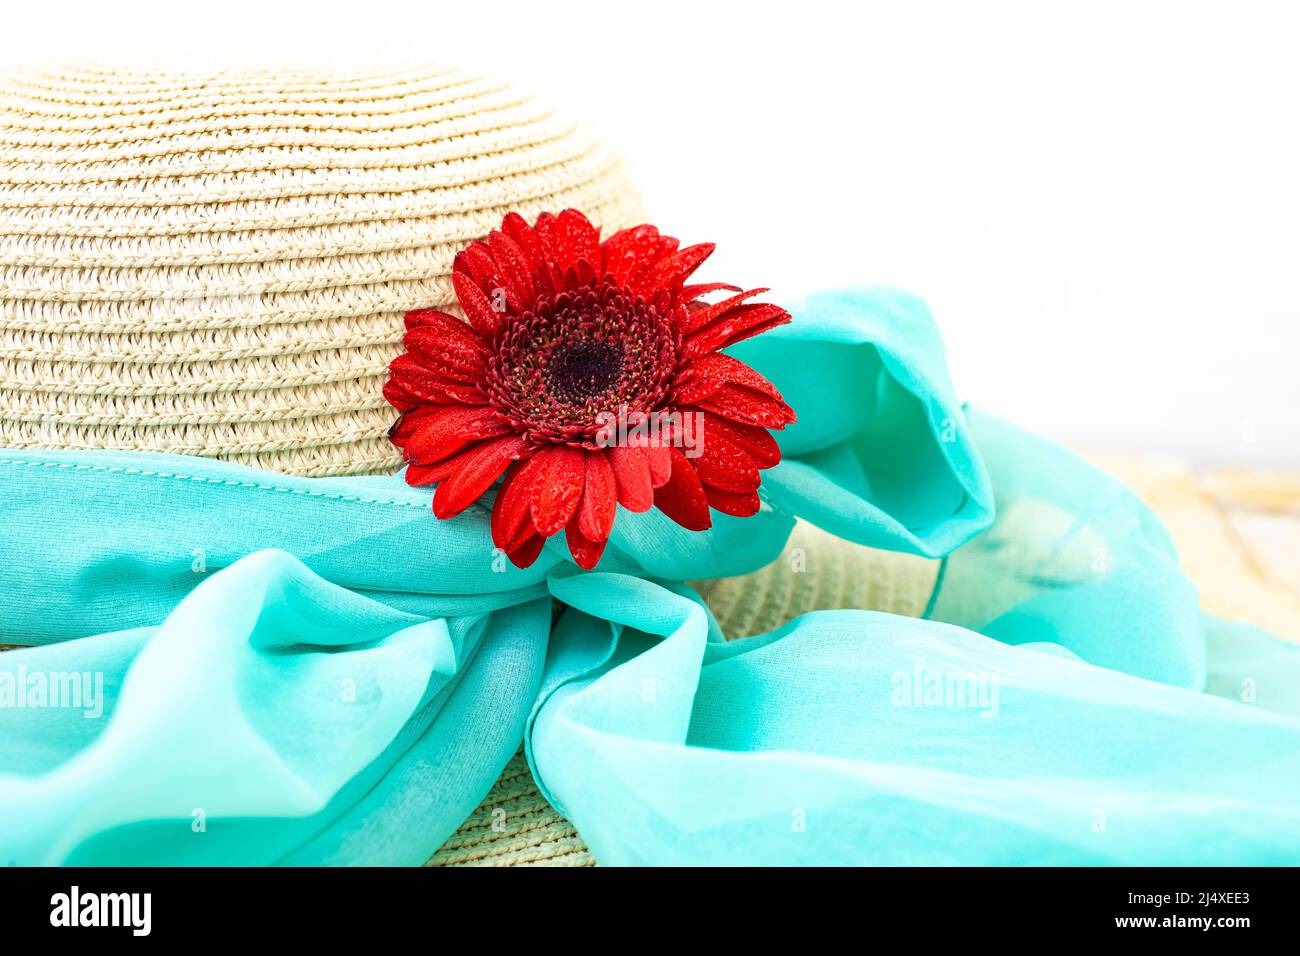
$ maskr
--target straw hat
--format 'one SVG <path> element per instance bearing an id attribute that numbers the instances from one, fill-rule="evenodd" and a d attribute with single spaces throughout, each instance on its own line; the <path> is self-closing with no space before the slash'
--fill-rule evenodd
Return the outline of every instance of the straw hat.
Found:
<path id="1" fill-rule="evenodd" d="M 638 198 L 617 158 L 575 126 L 506 85 L 456 71 L 428 67 L 348 74 L 261 71 L 167 72 L 77 66 L 23 70 L 0 78 L 0 446 L 15 448 L 114 448 L 204 455 L 302 476 L 394 472 L 402 459 L 386 436 L 395 414 L 381 393 L 389 362 L 401 351 L 404 313 L 417 306 L 456 309 L 450 277 L 454 252 L 498 226 L 505 213 L 580 208 L 607 233 L 643 221 Z M 502 780 L 546 804 L 517 765 Z"/>
<path id="2" fill-rule="evenodd" d="M 456 71 L 428 67 L 349 74 L 259 71 L 168 73 L 82 66 L 22 71 L 0 78 L 0 445 L 15 448 L 116 448 L 203 455 L 308 476 L 392 472 L 402 460 L 385 435 L 395 416 L 380 392 L 388 364 L 400 351 L 403 313 L 416 306 L 454 307 L 450 274 L 454 252 L 499 224 L 505 213 L 577 207 L 608 232 L 642 221 L 639 201 L 617 159 L 568 122 L 506 85 Z"/>
<path id="3" fill-rule="evenodd" d="M 418 305 L 455 310 L 450 274 L 454 252 L 499 224 L 505 213 L 578 207 L 607 232 L 645 220 L 619 161 L 579 130 L 502 84 L 434 68 L 351 75 L 260 72 L 165 73 L 74 67 L 25 71 L 0 79 L 0 446 L 34 448 L 120 448 L 204 455 L 306 476 L 391 472 L 402 462 L 386 435 L 395 415 L 380 392 L 389 362 L 400 352 L 404 312 Z M 752 576 L 700 585 L 729 636 L 765 631 L 813 607 L 880 607 L 917 615 L 933 582 L 934 562 L 873 553 L 801 524 L 778 562 Z M 479 809 L 431 860 L 431 864 L 589 864 L 593 860 L 579 837 L 539 794 L 522 758 L 517 756 Z"/>
<path id="4" fill-rule="evenodd" d="M 456 310 L 449 276 L 454 252 L 493 229 L 512 208 L 530 218 L 545 209 L 579 208 L 607 233 L 644 219 L 620 162 L 586 134 L 500 83 L 434 68 L 342 75 L 260 72 L 160 73 L 83 67 L 24 71 L 0 79 L 0 445 L 12 447 L 106 447 L 204 455 L 302 475 L 392 472 L 401 460 L 386 436 L 395 414 L 380 393 L 388 364 L 400 350 L 404 313 L 419 305 Z M 750 576 L 700 585 L 729 637 L 765 631 L 812 607 L 882 607 L 919 615 L 933 580 L 933 563 L 858 548 L 801 523 L 780 560 Z M 569 823 L 545 803 L 521 755 L 430 864 L 591 864 L 591 855 Z"/>
<path id="5" fill-rule="evenodd" d="M 498 224 L 505 212 L 579 207 L 608 232 L 644 219 L 618 160 L 571 125 L 500 83 L 433 68 L 333 75 L 242 71 L 167 73 L 76 67 L 27 71 L 0 78 L 0 446 L 36 448 L 124 448 L 206 455 L 306 476 L 390 471 L 401 462 L 385 435 L 394 415 L 380 392 L 388 363 L 400 350 L 403 313 L 417 304 L 455 310 L 449 275 L 454 251 Z M 813 608 L 863 607 L 919 616 L 934 583 L 938 562 L 862 549 L 800 522 L 780 559 L 749 576 L 699 584 L 728 637 L 763 632 Z M 431 864 L 591 864 L 592 858 L 578 835 L 540 796 L 521 757 L 514 759 L 479 809 L 433 857 Z M 1199 577 L 1212 610 L 1271 607 L 1278 613 L 1260 623 L 1284 631 L 1287 609 L 1267 580 L 1221 572 L 1229 547 L 1206 531 L 1228 526 L 1190 507 L 1209 494 L 1166 481 L 1136 485 L 1172 526 L 1183 555 L 1205 556 Z"/>

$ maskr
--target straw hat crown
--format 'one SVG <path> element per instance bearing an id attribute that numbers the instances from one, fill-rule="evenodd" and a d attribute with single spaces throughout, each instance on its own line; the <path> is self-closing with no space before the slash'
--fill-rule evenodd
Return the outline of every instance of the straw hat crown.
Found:
<path id="1" fill-rule="evenodd" d="M 380 394 L 387 365 L 400 350 L 403 313 L 412 308 L 454 306 L 450 275 L 454 252 L 498 226 L 505 213 L 578 207 L 607 232 L 640 221 L 639 203 L 618 160 L 580 130 L 506 85 L 456 71 L 425 67 L 364 73 L 237 71 L 168 73 L 82 66 L 26 69 L 0 78 L 0 446 L 15 448 L 120 448 L 213 456 L 299 475 L 391 472 L 401 461 L 385 435 L 395 416 Z"/>

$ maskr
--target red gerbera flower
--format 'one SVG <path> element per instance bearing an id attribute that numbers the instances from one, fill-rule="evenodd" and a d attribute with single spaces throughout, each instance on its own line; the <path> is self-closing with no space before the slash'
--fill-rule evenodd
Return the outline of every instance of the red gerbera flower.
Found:
<path id="1" fill-rule="evenodd" d="M 687 279 L 715 248 L 711 243 L 680 248 L 650 224 L 624 230 L 603 241 L 584 215 L 571 209 L 556 215 L 543 213 L 533 227 L 514 212 L 486 239 L 457 254 L 451 279 L 468 323 L 438 310 L 417 310 L 406 315 L 405 353 L 393 360 L 383 395 L 402 415 L 389 434 L 409 464 L 405 479 L 414 486 L 438 482 L 432 506 L 438 518 L 453 518 L 505 476 L 492 510 L 492 540 L 521 568 L 534 562 L 546 538 L 564 529 L 574 561 L 588 570 L 597 564 L 612 528 L 617 504 L 637 513 L 655 507 L 691 531 L 711 527 L 710 508 L 739 517 L 757 513 L 760 472 L 781 460 L 770 432 L 796 420 L 793 412 L 766 378 L 719 350 L 791 319 L 779 306 L 749 301 L 765 289 L 746 291 L 725 284 L 685 285 Z M 721 289 L 735 294 L 711 305 L 700 299 Z M 628 426 L 611 442 L 614 421 Z"/>

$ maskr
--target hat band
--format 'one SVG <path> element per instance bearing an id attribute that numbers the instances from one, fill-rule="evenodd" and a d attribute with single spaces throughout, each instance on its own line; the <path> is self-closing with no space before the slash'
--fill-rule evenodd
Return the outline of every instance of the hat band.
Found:
<path id="1" fill-rule="evenodd" d="M 924 307 L 907 296 L 848 290 L 807 299 L 776 347 L 755 341 L 744 357 L 800 408 L 758 515 L 689 534 L 650 514 L 621 516 L 599 570 L 581 572 L 558 546 L 521 571 L 491 548 L 482 504 L 447 522 L 432 518 L 429 492 L 391 477 L 300 479 L 207 459 L 141 453 L 0 451 L 7 534 L 0 541 L 0 640 L 38 646 L 0 655 L 0 845 L 16 863 L 417 863 L 428 857 L 483 796 L 522 738 L 540 786 L 605 863 L 1226 862 L 1285 862 L 1300 855 L 1292 818 L 1300 793 L 1300 704 L 1282 697 L 1247 706 L 1200 693 L 1207 672 L 1235 673 L 1230 641 L 1206 649 L 1206 624 L 1160 523 L 1117 482 L 1051 444 L 954 402 Z M 797 515 L 850 539 L 945 558 L 924 620 L 866 611 L 815 611 L 765 635 L 725 642 L 705 603 L 679 582 L 747 572 L 779 555 Z M 1300 681 L 1300 648 L 1255 633 L 1252 667 Z"/>

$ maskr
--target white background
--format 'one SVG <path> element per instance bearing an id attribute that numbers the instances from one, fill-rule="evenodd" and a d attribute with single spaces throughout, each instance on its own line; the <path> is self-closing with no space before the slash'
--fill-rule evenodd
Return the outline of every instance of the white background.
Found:
<path id="1" fill-rule="evenodd" d="M 903 286 L 927 298 L 944 332 L 961 396 L 1075 446 L 1168 453 L 1198 463 L 1300 468 L 1300 5 L 1277 3 L 882 4 L 677 2 L 464 0 L 454 5 L 367 0 L 302 2 L 7 3 L 0 29 L 0 64 L 46 57 L 141 57 L 196 61 L 436 59 L 518 79 L 605 132 L 632 165 L 653 221 L 686 241 L 717 241 L 708 277 L 771 287 L 781 299 L 825 285 L 865 282 Z"/>

